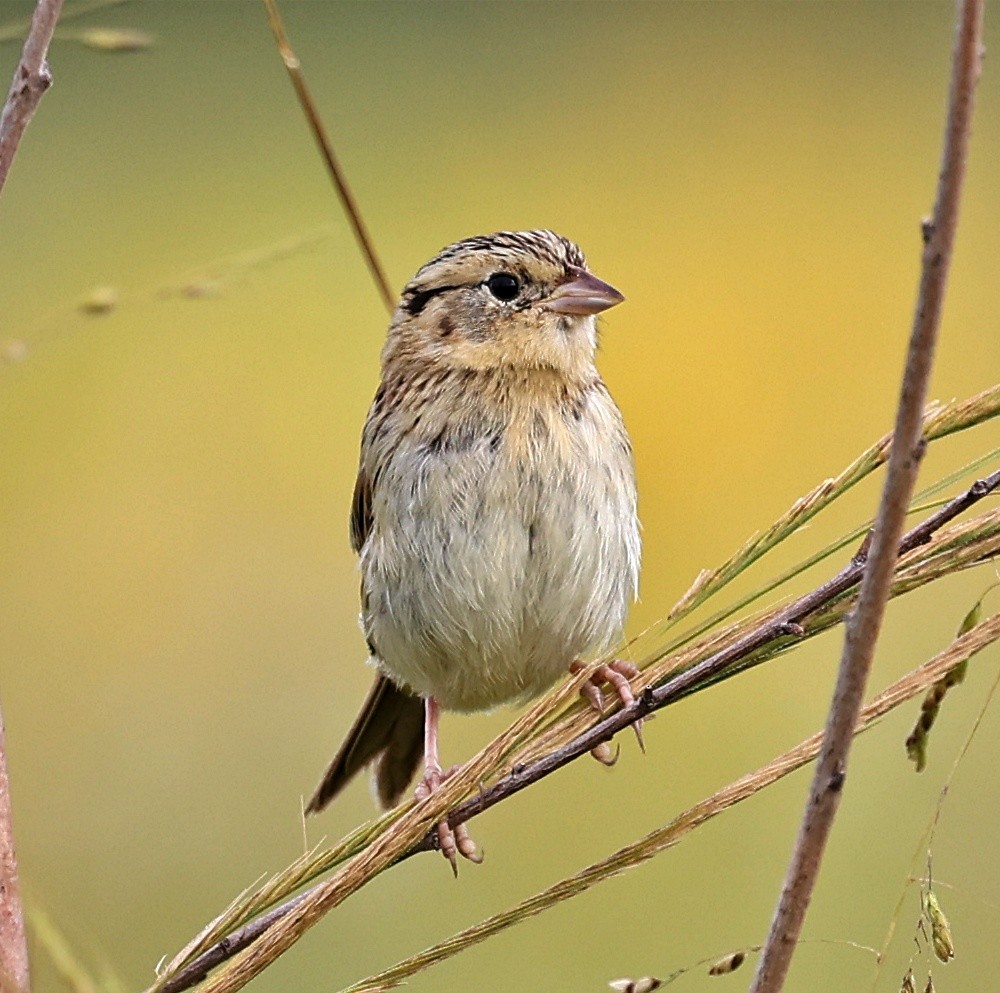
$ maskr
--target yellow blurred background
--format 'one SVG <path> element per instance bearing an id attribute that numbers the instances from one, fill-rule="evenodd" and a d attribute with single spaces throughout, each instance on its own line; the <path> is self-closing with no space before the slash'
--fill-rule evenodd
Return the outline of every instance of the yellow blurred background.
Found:
<path id="1" fill-rule="evenodd" d="M 67 23 L 50 56 L 56 82 L 27 133 L 0 203 L 3 262 L 0 341 L 23 343 L 0 368 L 0 678 L 24 887 L 90 962 L 113 969 L 132 990 L 239 891 L 303 850 L 300 807 L 355 713 L 368 683 L 346 523 L 361 424 L 375 384 L 386 319 L 291 93 L 258 2 L 129 3 Z M 287 27 L 395 287 L 447 242 L 500 228 L 551 227 L 581 243 L 595 271 L 628 296 L 605 320 L 601 366 L 634 436 L 645 544 L 642 597 L 629 626 L 635 632 L 660 619 L 691 581 L 889 428 L 917 281 L 920 218 L 930 210 L 940 151 L 953 11 L 950 3 L 284 3 Z M 628 740 L 612 773 L 584 760 L 476 821 L 474 833 L 488 858 L 455 881 L 438 859 L 424 856 L 388 873 L 324 921 L 253 988 L 335 990 L 530 894 L 643 833 L 821 726 L 841 639 L 839 631 L 797 653 L 668 710 L 647 728 L 644 759 Z M 697 832 L 673 852 L 412 981 L 413 991 L 601 990 L 615 976 L 661 974 L 764 938 L 809 780 L 802 772 Z M 880 945 L 943 784 L 996 675 L 996 649 L 974 660 L 967 682 L 949 697 L 920 777 L 902 749 L 917 704 L 898 710 L 859 743 L 820 885 L 788 990 L 869 990 L 874 958 L 841 942 Z M 980 91 L 966 194 L 932 395 L 968 396 L 1000 378 L 1000 79 L 990 56 Z M 995 985 L 999 719 L 994 706 L 957 773 L 936 834 L 933 869 L 956 935 L 957 960 L 934 971 L 942 991 Z M 986 567 L 892 606 L 875 668 L 872 692 L 943 647 L 995 571 Z M 879 478 L 755 573 L 760 580 L 868 516 Z M 459 762 L 511 720 L 508 712 L 444 719 L 443 757 Z M 1000 443 L 995 424 L 932 447 L 922 484 Z M 362 783 L 307 829 L 310 843 L 337 837 L 374 812 Z M 72 36 L 88 26 L 137 27 L 156 37 L 149 51 L 95 52 Z M 896 990 L 910 954 L 919 898 L 910 888 L 878 990 Z M 743 988 L 750 969 L 728 980 L 689 974 L 677 989 Z M 97 287 L 115 287 L 118 305 L 103 316 L 79 311 Z M 20 45 L 0 45 L 2 80 L 10 79 Z M 4 23 L 30 13 L 30 3 L 2 2 Z M 39 991 L 58 985 L 35 948 Z"/>

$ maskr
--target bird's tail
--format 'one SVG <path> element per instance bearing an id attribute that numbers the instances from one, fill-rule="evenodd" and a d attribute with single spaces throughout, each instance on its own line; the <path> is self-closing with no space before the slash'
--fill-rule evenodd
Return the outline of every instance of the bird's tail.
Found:
<path id="1" fill-rule="evenodd" d="M 306 807 L 306 814 L 316 813 L 324 808 L 363 767 L 374 761 L 374 780 L 379 801 L 386 809 L 398 803 L 417 770 L 422 753 L 424 729 L 424 705 L 420 698 L 396 686 L 380 673 L 345 740 Z"/>

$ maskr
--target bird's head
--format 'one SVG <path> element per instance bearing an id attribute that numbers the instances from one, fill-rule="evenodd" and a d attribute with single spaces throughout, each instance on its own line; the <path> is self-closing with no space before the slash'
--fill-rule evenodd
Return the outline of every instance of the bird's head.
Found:
<path id="1" fill-rule="evenodd" d="M 575 244 L 547 229 L 521 232 L 502 232 L 469 238 L 448 246 L 421 268 L 404 290 L 389 332 L 384 361 L 407 358 L 478 370 L 495 368 L 550 369 L 574 376 L 592 368 L 596 346 L 596 315 L 624 300 L 621 293 L 589 272 L 582 252 Z"/>

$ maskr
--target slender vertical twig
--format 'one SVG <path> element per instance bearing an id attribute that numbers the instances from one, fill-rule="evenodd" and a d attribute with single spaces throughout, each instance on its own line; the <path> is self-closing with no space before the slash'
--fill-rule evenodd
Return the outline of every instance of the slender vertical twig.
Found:
<path id="1" fill-rule="evenodd" d="M 777 993 L 783 986 L 810 901 L 843 787 L 851 743 L 884 614 L 908 503 L 912 494 L 922 456 L 921 417 L 932 366 L 946 284 L 954 242 L 970 132 L 975 87 L 980 73 L 982 51 L 981 40 L 984 0 L 958 0 L 947 123 L 933 218 L 925 224 L 921 280 L 904 373 L 887 473 L 857 607 L 847 623 L 839 671 L 824 738 L 799 833 L 765 947 L 750 989 L 751 993 Z"/>
<path id="2" fill-rule="evenodd" d="M 7 771 L 5 730 L 2 712 L 0 710 L 0 993 L 27 993 L 29 986 L 29 966 L 23 908 L 20 893 L 18 868 L 14 843 L 9 783 Z"/>
<path id="3" fill-rule="evenodd" d="M 363 252 L 367 265 L 387 311 L 392 314 L 395 308 L 395 298 L 359 209 L 337 159 L 316 107 L 307 89 L 299 60 L 292 50 L 274 0 L 264 0 L 270 26 L 283 61 L 305 115 L 336 187 L 343 206 L 351 223 L 357 241 Z"/>
<path id="4" fill-rule="evenodd" d="M 0 119 L 0 191 L 2 191 L 21 137 L 32 117 L 42 96 L 51 84 L 52 79 L 47 62 L 47 52 L 64 0 L 38 0 L 22 52 Z"/>
<path id="5" fill-rule="evenodd" d="M 0 191 L 2 191 L 21 138 L 36 109 L 41 98 L 52 82 L 47 61 L 47 53 L 64 0 L 38 0 L 11 86 L 0 117 Z M 2 713 L 0 713 L 0 993 L 28 993 L 30 978 L 24 919 L 13 833 L 12 814 L 6 758 L 6 744 Z"/>

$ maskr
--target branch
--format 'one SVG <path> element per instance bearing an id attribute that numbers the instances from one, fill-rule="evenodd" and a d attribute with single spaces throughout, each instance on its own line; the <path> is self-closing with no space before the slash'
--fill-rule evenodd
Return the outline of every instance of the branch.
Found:
<path id="1" fill-rule="evenodd" d="M 17 68 L 0 117 L 0 193 L 3 188 L 22 135 L 33 115 L 41 98 L 52 82 L 46 58 L 48 49 L 62 5 L 62 0 L 38 0 Z M 11 805 L 6 760 L 6 744 L 2 713 L 0 713 L 0 992 L 28 991 L 30 979 L 24 917 L 14 842 Z"/>
<path id="2" fill-rule="evenodd" d="M 633 722 L 688 694 L 695 685 L 721 672 L 758 649 L 796 632 L 796 626 L 811 614 L 828 605 L 859 582 L 864 570 L 865 556 L 861 552 L 833 578 L 797 600 L 730 646 L 641 695 L 633 704 L 618 711 L 548 755 L 517 769 L 453 810 L 447 817 L 452 827 L 465 822 L 548 775 L 630 726 Z M 212 970 L 255 942 L 277 922 L 315 896 L 325 883 L 319 883 L 243 925 L 207 949 L 175 975 L 157 987 L 157 993 L 180 993 L 201 981 Z M 1000 469 L 974 484 L 904 536 L 899 546 L 901 554 L 925 545 L 938 530 L 1000 487 Z M 398 858 L 397 863 L 437 846 L 437 828 L 432 828 L 423 838 Z"/>
<path id="3" fill-rule="evenodd" d="M 23 48 L 20 62 L 16 70 L 0 119 L 0 193 L 4 185 L 22 135 L 33 115 L 42 96 L 53 82 L 47 62 L 47 53 L 61 8 L 63 0 L 38 0 Z"/>
<path id="4" fill-rule="evenodd" d="M 958 0 L 948 117 L 933 220 L 925 226 L 921 280 L 895 424 L 887 476 L 875 524 L 871 554 L 865 570 L 856 610 L 847 620 L 844 645 L 822 747 L 792 858 L 750 993 L 777 993 L 782 989 L 812 895 L 845 780 L 848 757 L 887 602 L 905 518 L 925 446 L 921 442 L 922 413 L 932 366 L 947 278 L 952 255 L 969 139 L 975 87 L 980 74 L 983 0 Z"/>
<path id="5" fill-rule="evenodd" d="M 11 803 L 7 770 L 5 730 L 2 712 L 0 712 L 0 992 L 5 993 L 26 993 L 29 988 L 29 966 L 23 907 L 20 895 L 19 876 L 14 844 Z"/>
<path id="6" fill-rule="evenodd" d="M 638 866 L 677 844 L 691 831 L 813 760 L 819 751 L 823 735 L 822 730 L 754 772 L 746 774 L 676 816 L 666 824 L 573 875 L 557 882 L 517 904 L 457 933 L 377 974 L 353 984 L 340 993 L 379 993 L 399 987 L 408 978 L 532 916 L 536 915 L 606 880 Z M 853 734 L 860 734 L 872 727 L 895 707 L 921 692 L 922 687 L 942 678 L 974 654 L 1000 638 L 1000 617 L 1000 613 L 971 629 L 936 656 L 883 690 L 861 713 Z"/>
<path id="7" fill-rule="evenodd" d="M 453 827 L 468 820 L 535 782 L 602 743 L 610 740 L 621 730 L 689 693 L 692 689 L 763 647 L 797 632 L 802 621 L 856 585 L 864 573 L 865 556 L 863 550 L 834 577 L 789 605 L 773 617 L 730 645 L 656 687 L 646 690 L 634 704 L 623 708 L 548 755 L 513 772 L 456 809 L 447 819 Z M 899 554 L 904 554 L 928 542 L 935 532 L 1000 486 L 1000 469 L 973 485 L 903 537 L 899 544 Z M 408 855 L 436 847 L 437 832 L 432 830 Z"/>

